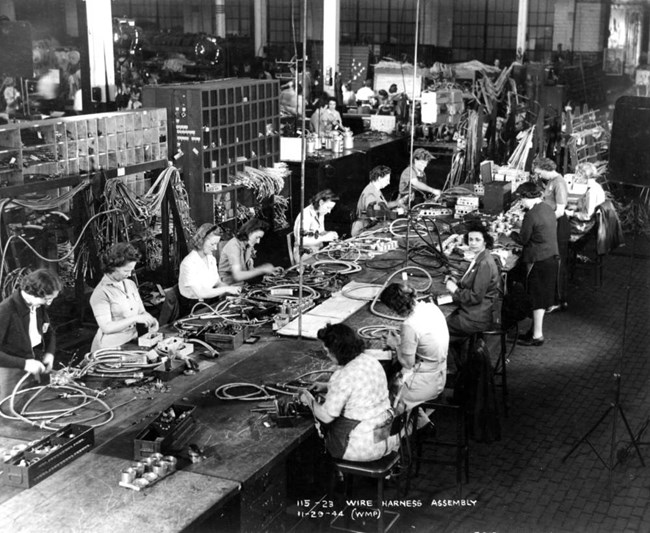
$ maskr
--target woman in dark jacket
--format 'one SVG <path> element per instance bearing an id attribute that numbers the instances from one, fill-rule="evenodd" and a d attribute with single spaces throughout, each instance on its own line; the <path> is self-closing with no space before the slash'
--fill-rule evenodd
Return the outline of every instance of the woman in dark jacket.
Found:
<path id="1" fill-rule="evenodd" d="M 531 330 L 525 335 L 519 339 L 519 344 L 527 346 L 540 346 L 544 343 L 543 330 L 543 322 L 545 310 L 555 304 L 557 271 L 559 259 L 557 236 L 557 225 L 555 213 L 552 207 L 543 201 L 541 188 L 533 182 L 522 183 L 517 192 L 527 210 L 519 234 L 519 241 L 523 245 L 522 260 L 526 273 L 526 286 L 532 309 L 533 321 Z"/>
<path id="2" fill-rule="evenodd" d="M 457 283 L 454 279 L 447 280 L 446 287 L 459 307 L 447 317 L 447 323 L 451 337 L 465 337 L 477 332 L 485 331 L 493 325 L 494 302 L 499 298 L 501 290 L 501 281 L 499 268 L 494 257 L 490 251 L 493 245 L 493 238 L 483 226 L 478 224 L 469 228 L 465 235 L 464 239 L 474 257 L 465 273 Z"/>
<path id="3" fill-rule="evenodd" d="M 0 303 L 0 397 L 4 398 L 10 395 L 23 374 L 27 372 L 35 376 L 50 372 L 54 363 L 55 337 L 46 309 L 58 295 L 62 287 L 60 280 L 55 274 L 45 269 L 40 269 L 29 274 L 21 280 L 20 289 Z"/>

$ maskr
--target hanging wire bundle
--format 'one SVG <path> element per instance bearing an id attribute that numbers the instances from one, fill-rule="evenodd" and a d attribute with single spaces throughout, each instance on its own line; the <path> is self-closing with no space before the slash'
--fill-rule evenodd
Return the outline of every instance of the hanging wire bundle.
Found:
<path id="1" fill-rule="evenodd" d="M 284 187 L 285 179 L 291 174 L 288 168 L 285 164 L 284 168 L 280 166 L 276 168 L 263 167 L 259 169 L 247 166 L 246 165 L 242 171 L 238 171 L 234 177 L 230 177 L 230 181 L 233 185 L 244 187 L 253 191 L 259 204 L 265 199 L 270 198 L 274 195 L 281 193 Z"/>
<path id="2" fill-rule="evenodd" d="M 63 205 L 72 200 L 74 196 L 88 187 L 89 183 L 89 179 L 83 179 L 83 180 L 73 188 L 58 196 L 53 198 L 48 196 L 38 199 L 31 199 L 29 200 L 13 198 L 11 202 L 21 207 L 37 211 L 45 211 L 56 210 L 59 206 Z"/>
<path id="3" fill-rule="evenodd" d="M 289 205 L 289 200 L 283 196 L 276 194 L 273 198 L 273 226 L 276 231 L 289 227 L 289 223 L 287 219 L 286 215 Z"/>

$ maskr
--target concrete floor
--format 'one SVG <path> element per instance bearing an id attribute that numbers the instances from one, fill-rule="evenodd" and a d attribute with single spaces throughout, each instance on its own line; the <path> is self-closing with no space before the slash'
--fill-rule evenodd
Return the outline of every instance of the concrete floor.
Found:
<path id="1" fill-rule="evenodd" d="M 518 347 L 508 365 L 510 417 L 502 417 L 502 439 L 489 444 L 470 441 L 470 482 L 463 486 L 461 503 L 458 497 L 454 466 L 424 465 L 419 476 L 413 478 L 407 497 L 397 495 L 395 486 L 389 483 L 385 498 L 417 501 L 420 507 L 402 509 L 400 519 L 392 531 L 403 532 L 568 532 L 650 532 L 650 446 L 640 446 L 645 467 L 633 450 L 626 453 L 630 440 L 621 418 L 617 419 L 613 448 L 617 466 L 611 470 L 607 468 L 612 442 L 613 410 L 591 434 L 591 445 L 584 443 L 564 462 L 563 457 L 607 410 L 615 397 L 615 373 L 621 376 L 621 404 L 634 434 L 648 422 L 650 415 L 650 330 L 648 321 L 650 305 L 650 239 L 640 235 L 632 258 L 633 244 L 629 238 L 626 245 L 605 258 L 603 284 L 600 288 L 593 287 L 593 271 L 580 269 L 572 282 L 568 311 L 547 315 L 545 326 L 546 343 L 541 347 Z M 353 495 L 375 497 L 373 485 L 359 483 Z M 319 521 L 307 522 L 298 531 L 317 530 Z M 650 443 L 650 427 L 640 440 Z"/>

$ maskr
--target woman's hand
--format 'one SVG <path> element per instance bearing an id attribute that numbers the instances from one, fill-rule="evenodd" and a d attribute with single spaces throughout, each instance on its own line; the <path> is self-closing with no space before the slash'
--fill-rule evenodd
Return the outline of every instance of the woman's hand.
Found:
<path id="1" fill-rule="evenodd" d="M 46 353 L 42 358 L 42 362 L 45 368 L 45 373 L 49 373 L 52 371 L 54 360 L 54 355 L 50 353 Z"/>
<path id="2" fill-rule="evenodd" d="M 325 382 L 315 382 L 311 385 L 309 390 L 318 393 L 326 392 L 329 385 Z"/>
<path id="3" fill-rule="evenodd" d="M 45 367 L 43 363 L 35 359 L 25 359 L 24 370 L 34 376 L 38 376 L 42 373 L 45 373 Z"/>
<path id="4" fill-rule="evenodd" d="M 339 239 L 339 234 L 335 231 L 329 231 L 322 235 L 321 240 L 325 242 L 333 241 Z"/>
<path id="5" fill-rule="evenodd" d="M 150 314 L 145 312 L 140 314 L 135 317 L 135 322 L 141 324 L 145 326 L 150 330 L 157 331 L 158 327 L 158 321 Z"/>
<path id="6" fill-rule="evenodd" d="M 452 280 L 448 280 L 445 285 L 447 290 L 450 294 L 454 294 L 458 289 L 458 285 Z"/>
<path id="7" fill-rule="evenodd" d="M 240 294 L 242 289 L 241 286 L 229 286 L 224 288 L 224 294 L 226 294 L 235 295 L 235 296 Z"/>
<path id="8" fill-rule="evenodd" d="M 399 335 L 393 331 L 390 331 L 387 336 L 385 342 L 386 346 L 392 350 L 396 350 L 399 345 L 400 345 L 401 341 L 401 339 Z"/>
<path id="9" fill-rule="evenodd" d="M 259 271 L 263 274 L 274 274 L 276 270 L 276 267 L 269 263 L 264 263 L 266 264 L 261 265 L 258 267 Z"/>
<path id="10" fill-rule="evenodd" d="M 300 401 L 302 404 L 308 406 L 313 412 L 313 407 L 315 400 L 314 396 L 309 391 L 305 390 L 300 395 Z"/>

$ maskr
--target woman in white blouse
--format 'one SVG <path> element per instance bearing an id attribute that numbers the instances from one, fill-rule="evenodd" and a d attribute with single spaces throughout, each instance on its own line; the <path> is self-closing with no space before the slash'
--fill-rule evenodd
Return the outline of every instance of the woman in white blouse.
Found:
<path id="1" fill-rule="evenodd" d="M 339 239 L 336 231 L 325 231 L 324 217 L 331 212 L 339 198 L 329 189 L 325 189 L 314 196 L 308 206 L 296 218 L 293 231 L 295 239 L 294 256 L 297 260 L 299 256 L 298 251 L 300 245 L 301 223 L 302 220 L 302 247 L 304 252 L 309 253 L 314 253 L 321 249 L 325 243 Z"/>
<path id="2" fill-rule="evenodd" d="M 130 278 L 137 262 L 140 258 L 140 254 L 130 243 L 117 243 L 110 248 L 102 256 L 101 261 L 104 275 L 100 282 L 95 288 L 90 299 L 90 304 L 99 327 L 92 344 L 91 350 L 118 347 L 136 338 L 138 334 L 135 324 L 140 324 L 152 330 L 157 330 L 158 326 L 157 320 L 145 310 L 136 285 Z"/>
<path id="3" fill-rule="evenodd" d="M 221 282 L 215 255 L 221 236 L 221 231 L 219 227 L 210 223 L 205 223 L 199 227 L 191 242 L 193 249 L 181 262 L 179 276 L 179 290 L 181 295 L 190 300 L 209 300 L 227 294 L 235 295 L 240 293 L 241 287 L 229 286 Z"/>

